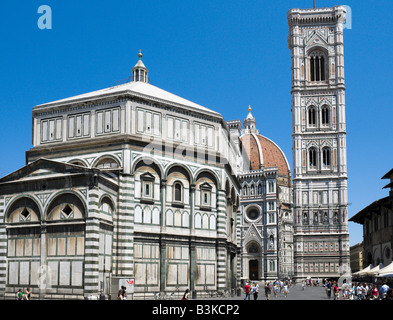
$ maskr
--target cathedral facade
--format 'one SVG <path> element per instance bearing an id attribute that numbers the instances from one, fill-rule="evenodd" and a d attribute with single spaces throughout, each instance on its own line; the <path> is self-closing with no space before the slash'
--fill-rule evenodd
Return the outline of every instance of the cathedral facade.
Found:
<path id="1" fill-rule="evenodd" d="M 293 10 L 288 11 L 289 36 L 288 40 L 292 61 L 293 164 L 292 171 L 285 155 L 278 145 L 260 133 L 250 107 L 243 123 L 239 120 L 225 121 L 221 114 L 149 84 L 149 71 L 142 61 L 142 53 L 132 71 L 132 80 L 104 89 L 40 105 L 33 107 L 33 147 L 26 152 L 26 166 L 0 179 L 0 298 L 11 298 L 19 288 L 30 287 L 40 299 L 81 299 L 101 294 L 107 298 L 116 298 L 119 286 L 126 286 L 133 298 L 152 298 L 154 294 L 180 292 L 186 289 L 198 292 L 236 289 L 246 280 L 303 279 L 307 277 L 337 277 L 341 266 L 349 262 L 349 245 L 347 219 L 347 179 L 346 170 L 344 74 L 342 27 L 346 12 L 343 7 L 321 9 Z"/>
<path id="2" fill-rule="evenodd" d="M 249 108 L 248 114 L 242 125 L 240 121 L 230 121 L 229 125 L 233 134 L 239 136 L 243 153 L 243 167 L 239 177 L 241 188 L 240 205 L 242 214 L 239 226 L 240 231 L 242 271 L 242 279 L 259 280 L 272 280 L 293 277 L 293 236 L 292 195 L 291 174 L 289 164 L 282 150 L 272 141 L 258 132 L 256 121 Z"/>

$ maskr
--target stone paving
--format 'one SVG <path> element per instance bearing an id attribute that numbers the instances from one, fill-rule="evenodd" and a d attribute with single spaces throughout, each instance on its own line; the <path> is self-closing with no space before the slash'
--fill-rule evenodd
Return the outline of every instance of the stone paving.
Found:
<path id="1" fill-rule="evenodd" d="M 301 285 L 297 285 L 290 288 L 286 297 L 285 297 L 284 293 L 278 293 L 276 297 L 272 293 L 270 300 L 274 301 L 275 300 L 329 300 L 326 293 L 324 286 L 314 287 L 305 287 L 303 291 Z M 227 297 L 210 297 L 198 296 L 197 292 L 197 299 L 190 299 L 193 300 L 243 300 L 245 296 L 243 289 L 241 296 Z M 258 300 L 267 300 L 265 295 L 263 285 L 259 290 Z M 253 294 L 251 295 L 249 300 L 254 300 Z M 333 297 L 331 297 L 330 300 L 333 300 Z"/>

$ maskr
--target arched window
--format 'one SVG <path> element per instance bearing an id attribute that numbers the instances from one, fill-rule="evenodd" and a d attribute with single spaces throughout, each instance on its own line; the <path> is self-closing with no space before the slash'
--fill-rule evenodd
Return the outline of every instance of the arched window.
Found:
<path id="1" fill-rule="evenodd" d="M 323 148 L 322 153 L 322 164 L 324 168 L 326 168 L 330 167 L 331 162 L 330 149 L 328 148 Z"/>
<path id="2" fill-rule="evenodd" d="M 328 126 L 330 122 L 329 115 L 329 108 L 327 106 L 323 106 L 321 110 L 321 122 L 323 126 Z"/>
<path id="3" fill-rule="evenodd" d="M 102 159 L 95 165 L 96 168 L 105 169 L 118 168 L 119 166 L 119 165 L 116 160 L 115 160 L 111 158 L 107 157 Z"/>
<path id="4" fill-rule="evenodd" d="M 309 149 L 309 167 L 313 169 L 315 169 L 317 165 L 317 158 L 316 160 L 317 153 L 315 148 L 313 147 Z"/>
<path id="5" fill-rule="evenodd" d="M 309 60 L 310 66 L 309 70 L 310 74 L 310 80 L 313 81 L 321 81 L 326 80 L 326 68 L 325 64 L 326 60 L 324 53 L 318 50 L 314 50 L 316 51 L 311 52 L 309 56 Z"/>
<path id="6" fill-rule="evenodd" d="M 311 127 L 315 127 L 316 125 L 316 111 L 314 107 L 312 105 L 308 110 L 308 125 Z"/>
<path id="7" fill-rule="evenodd" d="M 173 186 L 174 192 L 174 201 L 177 202 L 182 202 L 183 195 L 182 184 L 180 182 L 176 182 L 175 184 L 174 182 L 174 188 Z"/>

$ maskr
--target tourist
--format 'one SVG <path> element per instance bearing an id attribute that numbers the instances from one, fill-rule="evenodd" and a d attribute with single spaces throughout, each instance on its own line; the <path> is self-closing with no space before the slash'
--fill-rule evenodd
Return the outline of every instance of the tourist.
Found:
<path id="1" fill-rule="evenodd" d="M 274 298 L 275 296 L 277 299 L 278 286 L 277 282 L 273 287 Z"/>
<path id="2" fill-rule="evenodd" d="M 364 295 L 365 289 L 362 283 L 359 283 L 357 287 L 357 290 L 358 300 L 364 300 Z"/>
<path id="3" fill-rule="evenodd" d="M 349 298 L 350 300 L 354 300 L 355 298 L 356 291 L 356 287 L 354 283 L 353 283 L 349 290 Z"/>
<path id="4" fill-rule="evenodd" d="M 19 290 L 16 295 L 16 299 L 19 300 L 23 300 L 23 293 L 22 289 L 19 289 Z"/>
<path id="5" fill-rule="evenodd" d="M 343 300 L 347 300 L 347 299 L 349 295 L 349 283 L 348 285 L 345 281 L 342 286 L 342 292 Z"/>
<path id="6" fill-rule="evenodd" d="M 371 295 L 370 300 L 377 300 L 379 296 L 378 287 L 377 289 L 377 284 L 374 284 L 372 289 L 371 291 Z"/>
<path id="7" fill-rule="evenodd" d="M 122 286 L 121 287 L 121 288 L 118 293 L 118 300 L 127 300 L 127 298 L 126 287 Z"/>
<path id="8" fill-rule="evenodd" d="M 380 289 L 379 293 L 382 300 L 383 299 L 386 297 L 387 292 L 389 288 L 389 287 L 386 282 L 384 282 Z"/>
<path id="9" fill-rule="evenodd" d="M 259 288 L 259 284 L 254 282 L 253 283 L 252 287 L 252 291 L 254 299 L 255 300 L 259 299 L 258 298 Z"/>
<path id="10" fill-rule="evenodd" d="M 331 298 L 331 295 L 332 285 L 330 281 L 328 281 L 328 283 L 326 285 L 326 292 L 329 299 Z"/>
<path id="11" fill-rule="evenodd" d="M 188 300 L 189 296 L 189 289 L 186 289 L 184 294 L 183 295 L 182 299 L 180 300 Z"/>
<path id="12" fill-rule="evenodd" d="M 251 290 L 249 283 L 247 282 L 245 286 L 245 296 L 244 300 L 250 300 L 250 288 Z"/>
<path id="13" fill-rule="evenodd" d="M 336 282 L 333 283 L 333 288 L 334 300 L 340 300 L 339 293 L 340 290 Z"/>
<path id="14" fill-rule="evenodd" d="M 29 286 L 26 290 L 24 296 L 26 301 L 27 300 L 31 300 L 32 293 L 31 292 Z"/>
<path id="15" fill-rule="evenodd" d="M 285 283 L 283 288 L 285 299 L 287 297 L 288 291 L 288 285 L 286 284 Z"/>
<path id="16" fill-rule="evenodd" d="M 387 291 L 386 296 L 384 299 L 385 300 L 393 300 L 393 289 L 391 288 L 390 287 Z"/>
<path id="17" fill-rule="evenodd" d="M 271 290 L 270 283 L 266 283 L 265 286 L 265 295 L 267 300 L 270 300 Z"/>
<path id="18" fill-rule="evenodd" d="M 367 284 L 369 283 L 365 283 L 364 286 L 364 296 L 366 300 L 369 300 L 371 297 L 371 287 Z"/>

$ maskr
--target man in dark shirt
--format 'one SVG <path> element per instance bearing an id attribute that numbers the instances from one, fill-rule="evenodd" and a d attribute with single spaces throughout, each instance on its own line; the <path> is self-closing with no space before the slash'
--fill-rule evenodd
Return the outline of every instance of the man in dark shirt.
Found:
<path id="1" fill-rule="evenodd" d="M 266 299 L 269 300 L 270 300 L 271 290 L 271 289 L 268 283 L 266 283 L 265 286 L 265 291 Z"/>

